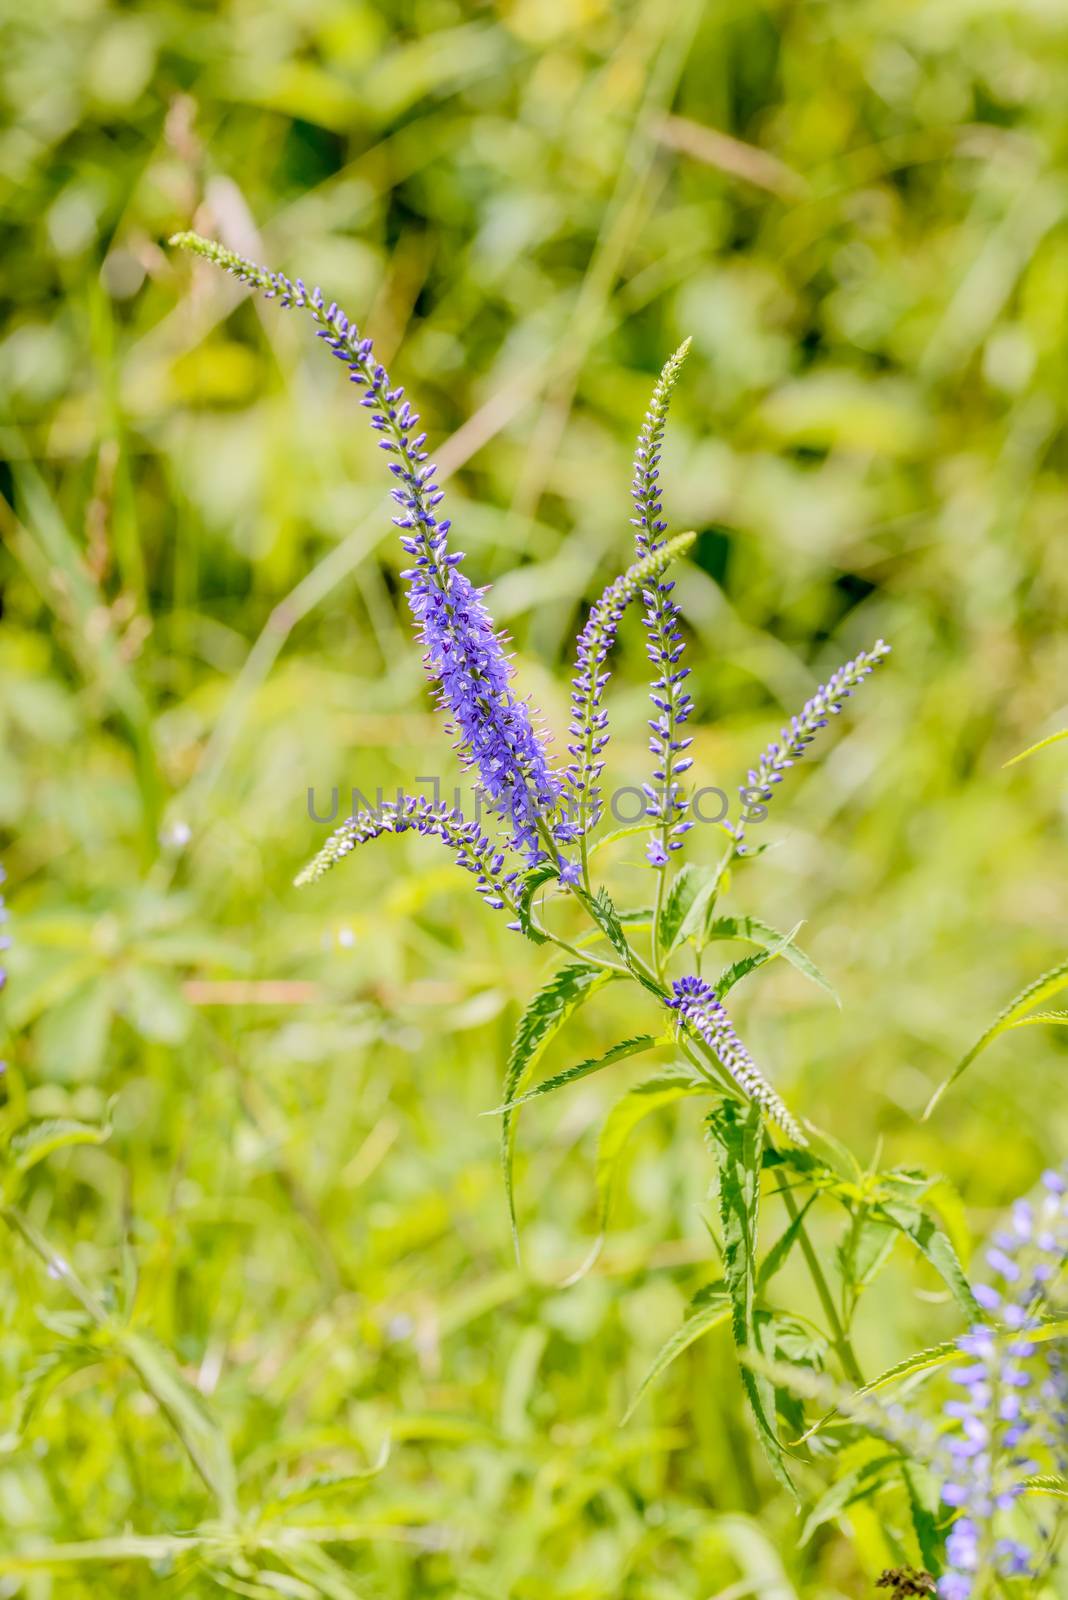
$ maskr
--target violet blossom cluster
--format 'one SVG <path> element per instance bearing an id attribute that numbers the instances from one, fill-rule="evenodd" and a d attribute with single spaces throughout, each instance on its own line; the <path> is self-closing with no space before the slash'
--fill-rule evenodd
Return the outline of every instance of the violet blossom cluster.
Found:
<path id="1" fill-rule="evenodd" d="M 415 564 L 403 574 L 409 585 L 408 599 L 425 649 L 425 665 L 457 735 L 457 748 L 465 765 L 476 766 L 490 806 L 507 822 L 510 843 L 534 862 L 542 855 L 537 828 L 538 817 L 557 803 L 562 789 L 526 704 L 511 691 L 512 668 L 480 595 L 459 568 L 464 556 L 448 549 L 449 520 L 436 517 L 444 494 L 435 481 L 435 465 L 427 465 L 426 433 L 415 432 L 420 418 L 374 357 L 373 346 L 333 301 L 327 305 L 319 288 L 308 292 L 303 282 L 269 270 L 195 234 L 180 234 L 172 241 L 216 263 L 240 281 L 311 315 L 330 351 L 347 366 L 351 382 L 367 391 L 361 398 L 396 481 L 392 494 L 400 510 L 392 519 L 401 530 L 403 547 Z"/>
<path id="2" fill-rule="evenodd" d="M 951 1374 L 958 1393 L 943 1409 L 951 1425 L 940 1441 L 935 1464 L 941 1478 L 943 1502 L 959 1511 L 946 1544 L 947 1568 L 937 1587 L 942 1600 L 977 1600 L 988 1577 L 1037 1576 L 1038 1557 L 1033 1543 L 1021 1539 L 1022 1525 L 1010 1516 L 1030 1477 L 1046 1468 L 1063 1475 L 1068 1469 L 1068 1388 L 1063 1349 L 1039 1336 L 1062 1296 L 1068 1252 L 1068 1185 L 1064 1171 L 1045 1172 L 1037 1201 L 1019 1200 L 1012 1209 L 1011 1226 L 995 1234 L 986 1258 L 995 1281 L 976 1287 L 976 1299 L 991 1318 L 956 1340 L 967 1362 Z"/>
<path id="3" fill-rule="evenodd" d="M 786 772 L 800 760 L 819 730 L 827 726 L 830 717 L 838 715 L 855 688 L 864 681 L 890 652 L 890 646 L 879 638 L 870 650 L 863 651 L 837 669 L 781 731 L 778 740 L 770 744 L 748 774 L 748 786 L 745 794 L 749 803 L 771 800 L 774 786 L 782 782 Z M 738 823 L 727 825 L 734 838 L 738 854 L 744 853 L 745 816 Z"/>
<path id="4" fill-rule="evenodd" d="M 649 694 L 657 714 L 650 722 L 650 751 L 654 758 L 653 782 L 643 785 L 647 799 L 646 813 L 658 826 L 646 849 L 650 865 L 661 870 L 666 867 L 670 853 L 682 848 L 683 836 L 694 824 L 686 816 L 688 803 L 678 781 L 693 763 L 686 753 L 693 739 L 676 737 L 692 712 L 692 699 L 682 686 L 690 669 L 678 666 L 683 650 L 679 608 L 671 597 L 675 582 L 659 578 L 643 590 L 648 655 L 656 673 Z M 644 420 L 636 446 L 632 491 L 636 548 L 639 558 L 649 556 L 662 548 L 667 523 L 662 519 L 662 492 L 659 481 L 663 439 L 670 399 L 690 346 L 688 338 L 663 367 Z"/>
<path id="5" fill-rule="evenodd" d="M 674 981 L 669 1007 L 676 1012 L 680 1022 L 689 1026 L 703 1039 L 745 1095 L 758 1103 L 769 1117 L 798 1145 L 805 1146 L 809 1142 L 798 1123 L 756 1065 L 747 1048 L 737 1034 L 726 1010 L 711 984 L 697 977 L 688 976 Z"/>

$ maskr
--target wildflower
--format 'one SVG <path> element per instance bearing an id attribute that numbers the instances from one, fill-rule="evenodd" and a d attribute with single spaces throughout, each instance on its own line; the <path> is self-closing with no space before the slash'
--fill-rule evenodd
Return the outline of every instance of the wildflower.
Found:
<path id="1" fill-rule="evenodd" d="M 686 753 L 693 739 L 679 739 L 676 734 L 692 712 L 692 699 L 682 687 L 690 669 L 677 666 L 683 650 L 678 608 L 671 596 L 674 584 L 658 577 L 643 589 L 647 651 L 656 673 L 649 694 L 658 715 L 650 721 L 650 750 L 655 762 L 652 784 L 643 785 L 647 800 L 646 814 L 658 824 L 658 849 L 648 848 L 650 865 L 663 869 L 671 852 L 681 849 L 683 837 L 693 824 L 685 815 L 688 805 L 678 781 L 693 763 Z M 691 342 L 687 339 L 663 367 L 640 431 L 635 454 L 632 493 L 635 505 L 636 550 L 641 559 L 661 551 L 666 524 L 663 520 L 659 470 L 668 405 Z"/>
<path id="2" fill-rule="evenodd" d="M 737 1034 L 723 1005 L 712 986 L 702 979 L 689 976 L 674 982 L 669 1007 L 704 1040 L 746 1095 L 757 1102 L 769 1117 L 779 1125 L 795 1143 L 805 1146 L 808 1142 L 799 1125 L 757 1067 L 747 1049 Z"/>
<path id="3" fill-rule="evenodd" d="M 596 825 L 603 810 L 596 784 L 604 768 L 603 753 L 609 739 L 607 711 L 603 708 L 603 694 L 611 673 L 604 667 L 626 606 L 668 567 L 670 562 L 693 544 L 694 535 L 688 532 L 662 543 L 609 585 L 592 608 L 577 641 L 577 661 L 571 689 L 570 762 L 565 775 L 577 834 L 586 834 Z"/>
<path id="4" fill-rule="evenodd" d="M 360 844 L 387 834 L 401 834 L 409 830 L 438 838 L 454 851 L 457 864 L 477 878 L 477 891 L 492 909 L 514 908 L 512 888 L 519 874 L 505 871 L 505 859 L 474 821 L 466 821 L 460 812 L 442 803 L 435 805 L 424 796 L 406 796 L 398 803 L 386 802 L 375 810 L 356 814 L 335 831 L 315 857 L 296 879 L 297 886 L 315 881 Z"/>
<path id="5" fill-rule="evenodd" d="M 847 698 L 889 653 L 891 647 L 880 638 L 869 651 L 863 651 L 835 671 L 826 684 L 822 685 L 772 744 L 761 755 L 755 767 L 749 771 L 747 787 L 742 796 L 751 803 L 771 800 L 774 786 L 781 782 L 786 772 L 801 758 L 819 730 L 827 726 L 829 717 L 839 714 Z M 743 841 L 745 825 L 745 816 L 736 824 L 728 826 L 733 834 L 739 854 L 744 852 Z"/>
<path id="6" fill-rule="evenodd" d="M 426 434 L 416 431 L 419 420 L 400 387 L 392 387 L 386 370 L 375 360 L 372 344 L 334 303 L 327 305 L 319 288 L 309 292 L 303 282 L 267 270 L 213 242 L 185 232 L 171 241 L 220 265 L 233 276 L 286 306 L 308 311 L 330 351 L 348 368 L 351 382 L 366 391 L 361 399 L 396 482 L 391 493 L 400 511 L 392 518 L 402 532 L 402 545 L 415 564 L 405 572 L 409 601 L 425 651 L 425 666 L 451 719 L 462 761 L 477 768 L 491 808 L 505 820 L 512 844 L 534 861 L 541 856 L 538 829 L 540 813 L 557 805 L 561 788 L 525 702 L 517 699 L 511 688 L 512 668 L 478 590 L 459 570 L 463 553 L 448 550 L 449 520 L 436 517 L 444 494 L 435 482 L 435 466 L 427 462 Z"/>
<path id="7" fill-rule="evenodd" d="M 998 1282 L 977 1286 L 976 1297 L 983 1309 L 996 1315 L 1000 1327 L 980 1323 L 956 1341 L 967 1362 L 950 1374 L 957 1393 L 943 1408 L 952 1425 L 940 1441 L 934 1462 L 942 1480 L 942 1499 L 960 1513 L 946 1541 L 947 1570 L 937 1588 L 942 1600 L 970 1600 L 987 1575 L 1026 1576 L 1035 1574 L 1034 1553 L 1016 1537 L 998 1537 L 999 1517 L 1011 1509 L 1022 1492 L 1027 1474 L 1037 1470 L 1034 1455 L 1051 1455 L 1055 1471 L 1063 1472 L 1068 1464 L 1068 1396 L 1061 1353 L 1029 1337 L 1040 1327 L 1043 1314 L 1054 1309 L 1053 1298 L 1068 1257 L 1068 1206 L 1063 1175 L 1051 1171 L 1043 1177 L 1043 1193 L 1036 1206 L 1019 1200 L 1013 1208 L 1010 1228 L 997 1233 L 985 1258 Z"/>

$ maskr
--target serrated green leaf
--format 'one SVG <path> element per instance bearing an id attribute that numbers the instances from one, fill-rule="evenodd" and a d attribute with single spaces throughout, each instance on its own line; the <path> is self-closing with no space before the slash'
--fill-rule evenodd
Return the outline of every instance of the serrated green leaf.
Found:
<path id="1" fill-rule="evenodd" d="M 814 1203 L 817 1196 L 812 1194 L 768 1253 L 760 1267 L 757 1276 L 757 1292 L 761 1293 L 774 1276 L 784 1264 L 801 1233 L 808 1212 Z"/>
<path id="2" fill-rule="evenodd" d="M 898 1467 L 903 1459 L 899 1454 L 886 1452 L 878 1455 L 850 1468 L 829 1487 L 812 1508 L 802 1527 L 798 1540 L 798 1548 L 803 1549 L 820 1527 L 838 1516 L 857 1500 L 863 1500 L 877 1490 Z"/>
<path id="3" fill-rule="evenodd" d="M 1051 1496 L 1057 1498 L 1068 1499 L 1068 1477 L 1055 1474 L 1037 1474 L 1023 1480 L 1023 1486 L 1026 1492 Z"/>
<path id="4" fill-rule="evenodd" d="M 483 1115 L 502 1114 L 513 1111 L 522 1105 L 590 1075 L 618 1061 L 646 1051 L 667 1040 L 665 1036 L 641 1035 L 622 1041 L 611 1048 L 601 1056 L 584 1061 L 553 1076 L 510 1102 L 497 1107 Z"/>
<path id="5" fill-rule="evenodd" d="M 721 999 L 749 973 L 776 958 L 786 947 L 802 924 L 798 923 L 790 934 L 783 935 L 773 944 L 733 963 L 721 973 L 715 984 L 717 996 Z"/>
<path id="6" fill-rule="evenodd" d="M 1018 1019 L 1008 1025 L 1009 1029 L 1014 1029 L 1034 1025 L 1068 1025 L 1068 1010 L 1054 1010 L 1052 1011 L 1038 1012 Z"/>
<path id="7" fill-rule="evenodd" d="M 1040 1002 L 1068 986 L 1068 960 L 1048 971 L 1022 990 L 999 1014 L 932 1096 L 924 1112 L 924 1120 L 930 1117 L 943 1095 L 982 1051 Z"/>
<path id="8" fill-rule="evenodd" d="M 620 1155 L 631 1133 L 645 1117 L 685 1096 L 712 1092 L 709 1085 L 695 1075 L 691 1069 L 682 1065 L 662 1072 L 634 1086 L 615 1103 L 607 1117 L 599 1140 L 595 1176 L 598 1199 L 598 1234 L 603 1236 L 611 1207 L 612 1192 Z"/>
<path id="9" fill-rule="evenodd" d="M 731 1324 L 734 1341 L 740 1357 L 748 1350 L 763 1354 L 755 1313 L 757 1244 L 763 1123 L 758 1106 L 722 1101 L 707 1118 L 719 1165 L 719 1209 L 725 1277 L 731 1300 Z M 796 1499 L 796 1492 L 774 1424 L 775 1410 L 774 1388 L 768 1379 L 742 1360 L 740 1367 L 743 1385 L 757 1425 L 758 1434 L 775 1477 Z"/>
<path id="10" fill-rule="evenodd" d="M 657 927 L 657 940 L 661 949 L 669 951 L 674 947 L 686 916 L 695 900 L 707 871 L 692 864 L 686 864 L 676 874 L 665 897 Z"/>
<path id="11" fill-rule="evenodd" d="M 629 949 L 621 923 L 606 889 L 602 885 L 597 891 L 590 903 L 591 913 L 615 950 L 626 960 L 629 955 Z"/>
<path id="12" fill-rule="evenodd" d="M 733 842 L 719 862 L 708 871 L 692 903 L 688 909 L 678 932 L 676 943 L 680 944 L 692 938 L 700 951 L 707 941 L 706 928 L 734 854 Z"/>
<path id="13" fill-rule="evenodd" d="M 531 869 L 521 877 L 516 905 L 518 918 L 523 933 L 534 943 L 543 944 L 547 942 L 547 936 L 532 925 L 531 908 L 534 895 L 540 887 L 557 875 L 557 869 L 550 863 L 543 863 Z"/>
<path id="14" fill-rule="evenodd" d="M 943 1508 L 939 1489 L 930 1472 L 911 1460 L 902 1459 L 901 1474 L 905 1487 L 912 1525 L 920 1557 L 925 1567 L 933 1571 L 937 1569 L 942 1557 L 944 1548 L 944 1529 L 941 1525 Z"/>
<path id="15" fill-rule="evenodd" d="M 591 994 L 614 975 L 601 967 L 576 963 L 559 970 L 529 1002 L 518 1023 L 505 1072 L 503 1105 L 518 1098 L 548 1043 L 567 1019 Z M 512 1112 L 504 1111 L 502 1125 L 502 1157 L 509 1215 L 517 1251 L 518 1245 L 513 1179 L 514 1119 Z"/>
<path id="16" fill-rule="evenodd" d="M 793 940 L 792 935 L 784 935 L 758 918 L 725 916 L 716 918 L 709 925 L 706 931 L 706 940 L 710 942 L 715 939 L 735 939 L 755 944 L 782 956 L 801 973 L 824 990 L 840 1005 L 840 1000 L 832 984 L 806 953 Z"/>
<path id="17" fill-rule="evenodd" d="M 917 1208 L 884 1201 L 873 1209 L 873 1216 L 887 1220 L 908 1237 L 940 1275 L 969 1319 L 975 1321 L 981 1320 L 982 1314 L 963 1268 L 949 1239 L 928 1214 Z"/>
<path id="18" fill-rule="evenodd" d="M 887 1261 L 900 1237 L 900 1232 L 896 1224 L 885 1218 L 874 1215 L 867 1207 L 860 1207 L 852 1218 L 844 1239 L 836 1252 L 838 1267 L 843 1281 L 852 1292 L 857 1293 L 871 1284 Z"/>
<path id="19" fill-rule="evenodd" d="M 709 1295 L 688 1314 L 682 1325 L 662 1346 L 638 1387 L 621 1421 L 621 1427 L 629 1421 L 647 1390 L 681 1354 L 706 1333 L 726 1322 L 731 1314 L 731 1301 L 725 1289 L 720 1289 L 715 1296 Z"/>

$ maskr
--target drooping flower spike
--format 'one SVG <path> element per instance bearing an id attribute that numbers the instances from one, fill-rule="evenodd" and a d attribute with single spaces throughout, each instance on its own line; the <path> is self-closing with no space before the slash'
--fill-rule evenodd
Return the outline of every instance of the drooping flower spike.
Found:
<path id="1" fill-rule="evenodd" d="M 578 836 L 589 832 L 597 823 L 604 809 L 596 785 L 604 767 L 603 754 L 609 740 L 607 712 L 603 704 L 604 691 L 611 674 L 605 665 L 626 606 L 660 576 L 670 563 L 690 547 L 696 535 L 686 532 L 660 544 L 658 548 L 638 561 L 606 588 L 592 608 L 577 641 L 577 661 L 571 688 L 570 761 L 565 775 L 569 791 L 569 820 Z"/>
<path id="2" fill-rule="evenodd" d="M 863 651 L 835 671 L 827 683 L 819 687 L 803 708 L 780 733 L 779 739 L 768 746 L 748 775 L 747 786 L 740 792 L 747 806 L 772 799 L 773 789 L 803 755 L 819 730 L 827 726 L 829 718 L 840 713 L 845 701 L 890 652 L 890 646 L 880 638 L 869 651 Z M 726 824 L 733 836 L 738 853 L 744 855 L 745 812 L 736 824 Z"/>
<path id="3" fill-rule="evenodd" d="M 655 673 L 649 694 L 657 714 L 650 722 L 650 751 L 654 758 L 653 782 L 643 785 L 647 800 L 646 814 L 659 824 L 647 848 L 648 861 L 655 868 L 664 869 L 670 853 L 681 849 L 684 835 L 692 826 L 679 780 L 693 763 L 685 753 L 693 740 L 676 737 L 692 711 L 692 697 L 681 687 L 690 669 L 677 666 L 683 650 L 678 608 L 671 596 L 674 584 L 657 576 L 643 590 L 648 654 Z M 636 445 L 632 491 L 636 550 L 640 559 L 661 551 L 667 526 L 662 517 L 662 492 L 658 480 L 664 432 L 670 399 L 691 343 L 688 338 L 666 363 L 657 382 Z"/>
<path id="4" fill-rule="evenodd" d="M 757 1102 L 766 1115 L 781 1127 L 797 1145 L 808 1145 L 806 1136 L 777 1093 L 764 1077 L 737 1033 L 713 986 L 700 978 L 689 976 L 674 981 L 669 1007 L 705 1041 L 747 1097 Z"/>
<path id="5" fill-rule="evenodd" d="M 474 821 L 465 820 L 461 813 L 443 803 L 434 804 L 424 796 L 408 796 L 356 814 L 335 831 L 315 857 L 295 879 L 298 886 L 316 881 L 359 845 L 386 834 L 397 835 L 410 830 L 439 839 L 453 851 L 458 865 L 477 878 L 477 891 L 492 909 L 515 909 L 512 888 L 519 874 L 507 871 L 504 857 Z"/>
<path id="6" fill-rule="evenodd" d="M 490 806 L 506 823 L 511 844 L 535 862 L 541 854 L 537 825 L 540 814 L 555 807 L 562 791 L 527 707 L 512 691 L 510 664 L 480 595 L 459 569 L 463 553 L 448 551 L 449 520 L 436 517 L 444 493 L 435 484 L 435 466 L 426 464 L 425 433 L 415 433 L 419 418 L 374 357 L 372 344 L 334 303 L 326 305 L 320 290 L 308 291 L 302 282 L 268 270 L 197 234 L 181 233 L 171 242 L 215 263 L 242 282 L 310 315 L 331 352 L 348 367 L 351 381 L 366 391 L 362 399 L 396 482 L 392 494 L 400 510 L 393 520 L 402 531 L 402 545 L 415 564 L 404 575 L 409 585 L 409 601 L 425 650 L 425 666 L 453 723 L 461 760 L 477 769 Z"/>

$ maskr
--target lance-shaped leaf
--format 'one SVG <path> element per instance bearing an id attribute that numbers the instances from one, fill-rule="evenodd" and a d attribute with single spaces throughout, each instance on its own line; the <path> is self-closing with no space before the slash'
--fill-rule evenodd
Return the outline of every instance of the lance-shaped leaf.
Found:
<path id="1" fill-rule="evenodd" d="M 886 1201 L 872 1208 L 871 1217 L 888 1221 L 908 1237 L 935 1269 L 949 1288 L 970 1321 L 981 1321 L 982 1313 L 957 1255 L 948 1237 L 928 1214 L 916 1207 Z"/>
<path id="2" fill-rule="evenodd" d="M 924 1120 L 930 1117 L 944 1093 L 960 1076 L 976 1057 L 1004 1032 L 1013 1026 L 1038 1004 L 1068 987 L 1068 960 L 1051 969 L 1022 990 L 998 1015 L 931 1098 L 924 1112 Z"/>
<path id="3" fill-rule="evenodd" d="M 505 1106 L 519 1098 L 544 1049 L 563 1024 L 596 988 L 600 987 L 614 975 L 603 968 L 583 963 L 576 963 L 560 969 L 530 1001 L 518 1023 L 505 1072 L 503 1102 Z M 509 1212 L 517 1253 L 518 1249 L 513 1177 L 514 1121 L 512 1111 L 505 1111 L 502 1123 L 502 1156 Z"/>
<path id="4" fill-rule="evenodd" d="M 731 1314 L 731 1300 L 723 1284 L 710 1285 L 695 1298 L 682 1325 L 661 1347 L 638 1387 L 621 1421 L 621 1426 L 630 1420 L 646 1391 L 680 1355 L 705 1334 L 726 1322 Z"/>
<path id="5" fill-rule="evenodd" d="M 823 989 L 840 1005 L 840 1000 L 832 984 L 806 953 L 794 942 L 793 933 L 783 934 L 758 918 L 746 916 L 723 916 L 710 921 L 706 931 L 706 940 L 723 939 L 735 939 L 754 944 L 765 950 L 779 954 L 812 982 Z"/>
<path id="6" fill-rule="evenodd" d="M 667 1043 L 669 1036 L 640 1035 L 620 1042 L 598 1057 L 589 1059 L 554 1075 L 511 1101 L 483 1114 L 492 1115 L 512 1112 L 520 1106 L 595 1073 L 616 1062 L 646 1051 L 661 1043 Z"/>

